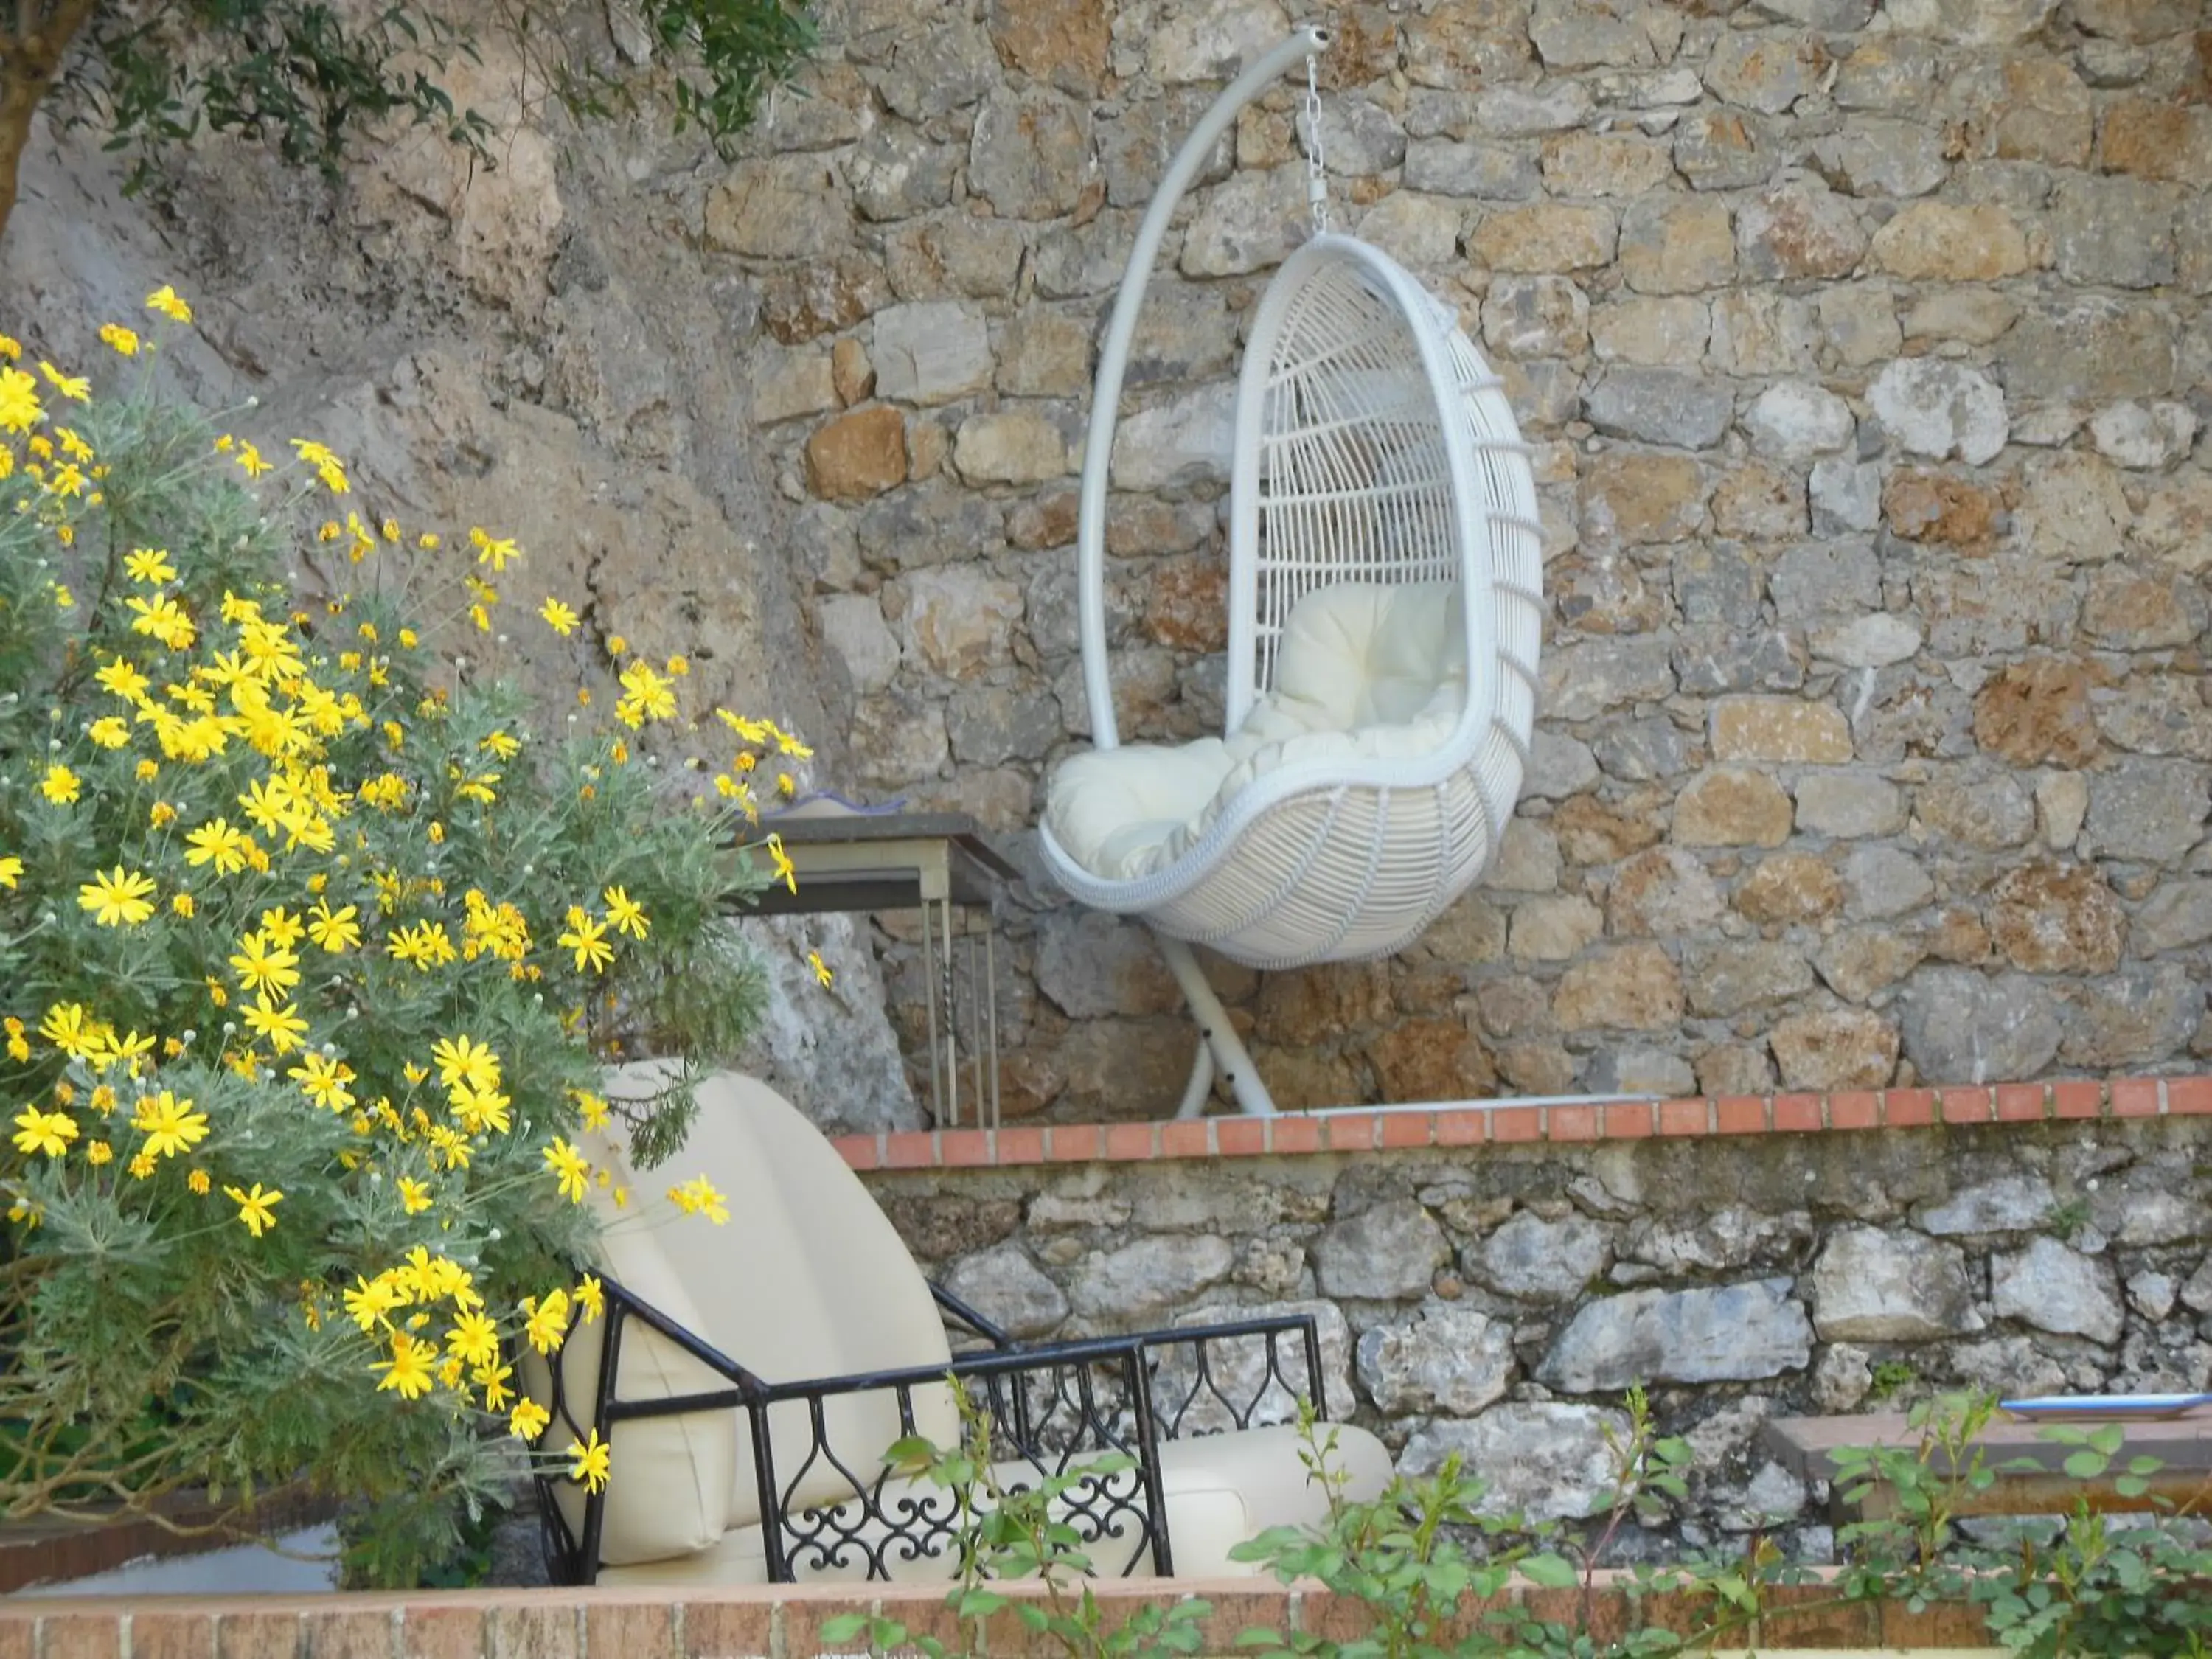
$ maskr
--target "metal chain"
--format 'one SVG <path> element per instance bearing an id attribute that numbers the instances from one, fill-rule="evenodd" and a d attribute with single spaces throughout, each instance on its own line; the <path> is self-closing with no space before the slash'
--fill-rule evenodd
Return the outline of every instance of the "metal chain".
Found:
<path id="1" fill-rule="evenodd" d="M 1305 101 L 1308 193 L 1312 224 L 1316 235 L 1328 231 L 1326 168 L 1322 131 L 1322 112 L 1316 58 L 1310 55 L 1304 60 L 1307 86 Z"/>

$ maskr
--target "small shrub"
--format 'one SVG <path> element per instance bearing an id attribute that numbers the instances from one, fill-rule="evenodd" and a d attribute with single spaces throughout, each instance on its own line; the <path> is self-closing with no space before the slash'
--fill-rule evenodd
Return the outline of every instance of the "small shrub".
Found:
<path id="1" fill-rule="evenodd" d="M 609 721 L 569 726 L 435 653 L 423 609 L 442 606 L 446 629 L 485 628 L 514 545 L 481 530 L 448 547 L 360 507 L 341 459 L 318 444 L 225 434 L 156 393 L 143 361 L 159 342 L 118 323 L 101 331 L 131 387 L 111 396 L 0 337 L 0 1105 L 11 1122 L 1 1150 L 0 1515 L 146 1504 L 183 1485 L 237 1501 L 295 1478 L 364 1504 L 355 1576 L 402 1584 L 455 1549 L 458 1525 L 512 1474 L 499 1437 L 536 1437 L 544 1413 L 515 1395 L 512 1356 L 599 1313 L 601 1286 L 574 1271 L 589 1249 L 587 1136 L 610 1113 L 596 1079 L 608 1054 L 678 1053 L 704 1066 L 730 1059 L 757 1017 L 762 982 L 721 919 L 726 902 L 759 884 L 744 842 L 754 751 L 805 752 L 772 726 L 718 711 L 739 759 L 692 811 L 633 747 L 674 715 L 682 661 L 621 660 Z M 303 509 L 316 552 L 355 578 L 351 591 L 303 604 L 284 580 Z M 684 1086 L 635 1112 L 641 1164 L 678 1145 L 690 1098 Z M 162 289 L 148 334 L 190 320 L 185 302 Z M 559 1463 L 595 1483 L 606 1466 L 596 1440 Z M 712 1215 L 720 1196 L 695 1180 L 678 1200 Z M 566 635 L 574 615 L 549 604 L 543 624 Z"/>

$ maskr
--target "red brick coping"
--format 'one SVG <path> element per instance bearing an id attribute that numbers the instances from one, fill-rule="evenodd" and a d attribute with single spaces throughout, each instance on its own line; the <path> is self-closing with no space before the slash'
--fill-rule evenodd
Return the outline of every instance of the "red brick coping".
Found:
<path id="1" fill-rule="evenodd" d="M 830 1650 L 818 1632 L 839 1614 L 881 1613 L 960 1650 L 1021 1658 L 1060 1651 L 1050 1641 L 1026 1634 L 1010 1613 L 995 1616 L 980 1631 L 958 1628 L 939 1587 L 827 1585 L 719 1589 L 580 1589 L 329 1595 L 311 1598 L 159 1596 L 0 1601 L 0 1659 L 808 1659 Z M 1759 1626 L 1729 1644 L 1762 1650 L 1990 1647 L 1978 1608 L 1939 1604 L 1914 1613 L 1901 1605 L 1838 1605 L 1824 1584 L 1772 1589 Z M 1201 1597 L 1212 1605 L 1201 1627 L 1203 1654 L 1233 1655 L 1239 1632 L 1254 1626 L 1351 1638 L 1368 1629 L 1363 1608 L 1323 1591 L 1242 1577 L 1230 1580 L 1118 1581 L 1095 1586 L 1110 1624 L 1140 1602 Z M 1691 1634 L 1703 1625 L 1701 1610 L 1670 1595 L 1647 1595 L 1606 1582 L 1591 1606 L 1593 1632 L 1607 1638 L 1652 1626 Z M 1499 1598 L 1540 1618 L 1572 1625 L 1579 1614 L 1579 1592 L 1517 1587 Z M 1036 1594 L 1034 1587 L 1000 1586 L 1015 1594 Z"/>
<path id="2" fill-rule="evenodd" d="M 853 1169 L 866 1171 L 1173 1159 L 1536 1143 L 1575 1144 L 1632 1139 L 1794 1133 L 2212 1115 L 2212 1074 L 1954 1087 L 1537 1104 L 1397 1109 L 1182 1121 L 890 1133 L 840 1137 L 834 1143 Z"/>

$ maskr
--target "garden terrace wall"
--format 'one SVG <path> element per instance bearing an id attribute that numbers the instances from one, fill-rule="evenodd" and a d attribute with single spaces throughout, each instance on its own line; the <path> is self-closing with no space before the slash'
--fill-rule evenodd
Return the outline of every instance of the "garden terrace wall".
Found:
<path id="1" fill-rule="evenodd" d="M 1832 1548 L 1823 1499 L 1759 1452 L 1757 1432 L 1770 1415 L 1850 1413 L 1966 1386 L 2008 1393 L 2201 1390 L 2212 1367 L 2212 1077 L 2015 1085 L 1013 1129 L 847 1139 L 839 1144 L 931 1274 L 1024 1338 L 1071 1337 L 1285 1310 L 1318 1316 L 1331 1409 L 1377 1430 L 1410 1474 L 1463 1450 L 1501 1509 L 1568 1519 L 1588 1516 L 1607 1486 L 1606 1439 L 1630 1384 L 1647 1384 L 1664 1431 L 1686 1434 L 1699 1454 L 1692 1500 L 1666 1535 L 1629 1534 L 1625 1549 L 1655 1554 L 1765 1526 L 1809 1560 Z"/>
<path id="2" fill-rule="evenodd" d="M 832 1617 L 882 1613 L 960 1651 L 1014 1659 L 1060 1653 L 1057 1644 L 1024 1632 L 1011 1613 L 963 1629 L 945 1610 L 940 1589 L 883 1586 L 881 1595 L 856 1595 L 849 1586 L 819 1586 L 669 1594 L 635 1590 L 560 1589 L 214 1600 L 185 1597 L 0 1602 L 0 1659 L 808 1659 L 831 1651 L 817 1633 Z M 1827 1607 L 1823 1586 L 1776 1590 L 1769 1614 L 1747 1637 L 1760 1651 L 1871 1650 L 1996 1655 L 1978 1616 L 1966 1607 Z M 1120 1582 L 1097 1587 L 1112 1621 L 1140 1603 L 1200 1595 L 1212 1607 L 1201 1629 L 1203 1654 L 1227 1659 L 1245 1628 L 1311 1632 L 1345 1640 L 1367 1628 L 1360 1608 L 1326 1592 L 1243 1580 Z M 1692 1630 L 1694 1610 L 1607 1582 L 1594 1600 L 1592 1627 L 1613 1632 L 1646 1626 Z M 1517 1587 L 1503 1598 L 1561 1623 L 1574 1620 L 1579 1594 Z"/>

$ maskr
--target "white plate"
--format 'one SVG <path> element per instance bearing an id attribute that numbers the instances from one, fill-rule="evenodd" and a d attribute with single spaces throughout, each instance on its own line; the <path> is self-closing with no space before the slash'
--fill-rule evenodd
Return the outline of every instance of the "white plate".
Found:
<path id="1" fill-rule="evenodd" d="M 2212 1393 L 2088 1396 L 2045 1396 L 2000 1401 L 2001 1408 L 2015 1417 L 2057 1420 L 2106 1419 L 2154 1419 L 2176 1418 L 2204 1405 L 2212 1405 Z"/>

